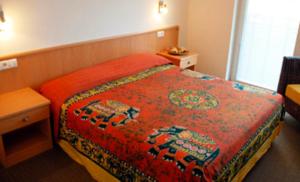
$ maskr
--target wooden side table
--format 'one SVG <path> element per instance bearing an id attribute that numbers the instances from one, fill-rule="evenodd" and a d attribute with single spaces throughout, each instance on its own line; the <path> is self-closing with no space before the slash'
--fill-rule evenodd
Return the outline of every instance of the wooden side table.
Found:
<path id="1" fill-rule="evenodd" d="M 162 51 L 157 54 L 161 56 L 162 56 L 168 59 L 173 62 L 173 64 L 177 65 L 178 66 L 182 69 L 189 69 L 194 71 L 195 70 L 195 66 L 197 63 L 198 54 L 194 53 L 189 53 L 182 56 L 172 55 L 170 54 L 166 51 Z"/>
<path id="2" fill-rule="evenodd" d="M 47 150 L 52 148 L 52 141 L 49 116 L 49 109 L 50 101 L 35 91 L 30 88 L 26 88 L 0 95 L 0 160 L 4 167 L 8 167 L 27 159 Z"/>

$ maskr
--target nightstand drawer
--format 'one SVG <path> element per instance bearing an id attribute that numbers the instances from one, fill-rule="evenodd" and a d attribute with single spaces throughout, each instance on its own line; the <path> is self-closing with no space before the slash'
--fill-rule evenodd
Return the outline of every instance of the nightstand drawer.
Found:
<path id="1" fill-rule="evenodd" d="M 49 115 L 49 110 L 48 106 L 44 106 L 44 107 L 37 108 L 30 111 L 25 112 L 0 120 L 0 134 L 2 134 L 7 133 L 16 129 L 21 128 L 28 125 L 32 124 L 32 123 L 46 119 L 48 119 Z"/>
<path id="2" fill-rule="evenodd" d="M 188 68 L 188 67 L 196 65 L 197 61 L 197 55 L 193 55 L 195 56 L 186 57 L 188 58 L 183 58 L 180 62 L 180 68 L 183 69 Z"/>

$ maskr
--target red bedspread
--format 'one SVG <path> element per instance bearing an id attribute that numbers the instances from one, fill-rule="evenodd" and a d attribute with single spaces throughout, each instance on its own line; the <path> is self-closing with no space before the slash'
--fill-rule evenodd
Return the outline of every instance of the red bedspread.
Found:
<path id="1" fill-rule="evenodd" d="M 42 87 L 42 93 L 51 99 L 56 120 L 60 119 L 60 138 L 69 141 L 75 148 L 121 180 L 174 181 L 217 181 L 230 180 L 264 142 L 278 123 L 282 101 L 281 95 L 239 83 L 225 81 L 211 76 L 191 77 L 182 74 L 178 68 L 171 65 L 166 65 L 167 60 L 151 55 L 140 55 L 125 58 L 118 61 L 113 61 L 87 69 L 49 83 Z M 111 72 L 111 63 L 115 67 L 120 74 Z M 121 64 L 126 68 L 118 69 Z M 93 79 L 92 83 L 88 80 L 83 78 Z M 136 65 L 132 67 L 129 62 Z"/>
<path id="2" fill-rule="evenodd" d="M 149 54 L 139 54 L 135 55 L 129 56 L 119 59 L 113 60 L 84 69 L 80 70 L 59 78 L 46 83 L 41 87 L 40 92 L 45 96 L 51 100 L 51 107 L 54 118 L 54 134 L 56 138 L 58 135 L 58 127 L 59 115 L 61 106 L 67 98 L 77 93 L 94 87 L 98 85 L 130 75 L 144 70 L 152 67 L 170 63 L 170 61 L 161 57 Z"/>

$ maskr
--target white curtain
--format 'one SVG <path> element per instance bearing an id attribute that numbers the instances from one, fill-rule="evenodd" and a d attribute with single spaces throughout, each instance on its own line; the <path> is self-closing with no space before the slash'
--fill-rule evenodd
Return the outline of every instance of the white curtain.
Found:
<path id="1" fill-rule="evenodd" d="M 297 37 L 300 20 L 300 0 L 247 0 L 246 16 L 243 25 L 243 30 L 240 50 L 237 68 L 236 80 L 249 83 L 274 90 L 276 90 L 280 74 L 282 64 L 283 56 L 291 56 L 293 55 Z"/>

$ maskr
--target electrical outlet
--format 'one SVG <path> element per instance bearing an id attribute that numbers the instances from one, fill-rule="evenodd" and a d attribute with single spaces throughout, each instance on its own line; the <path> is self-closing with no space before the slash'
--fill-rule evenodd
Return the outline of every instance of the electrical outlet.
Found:
<path id="1" fill-rule="evenodd" d="M 164 37 L 165 35 L 165 31 L 158 31 L 157 33 L 157 37 L 160 38 Z"/>
<path id="2" fill-rule="evenodd" d="M 10 59 L 8 60 L 0 61 L 0 71 L 8 69 L 15 68 L 18 66 L 17 59 Z"/>

